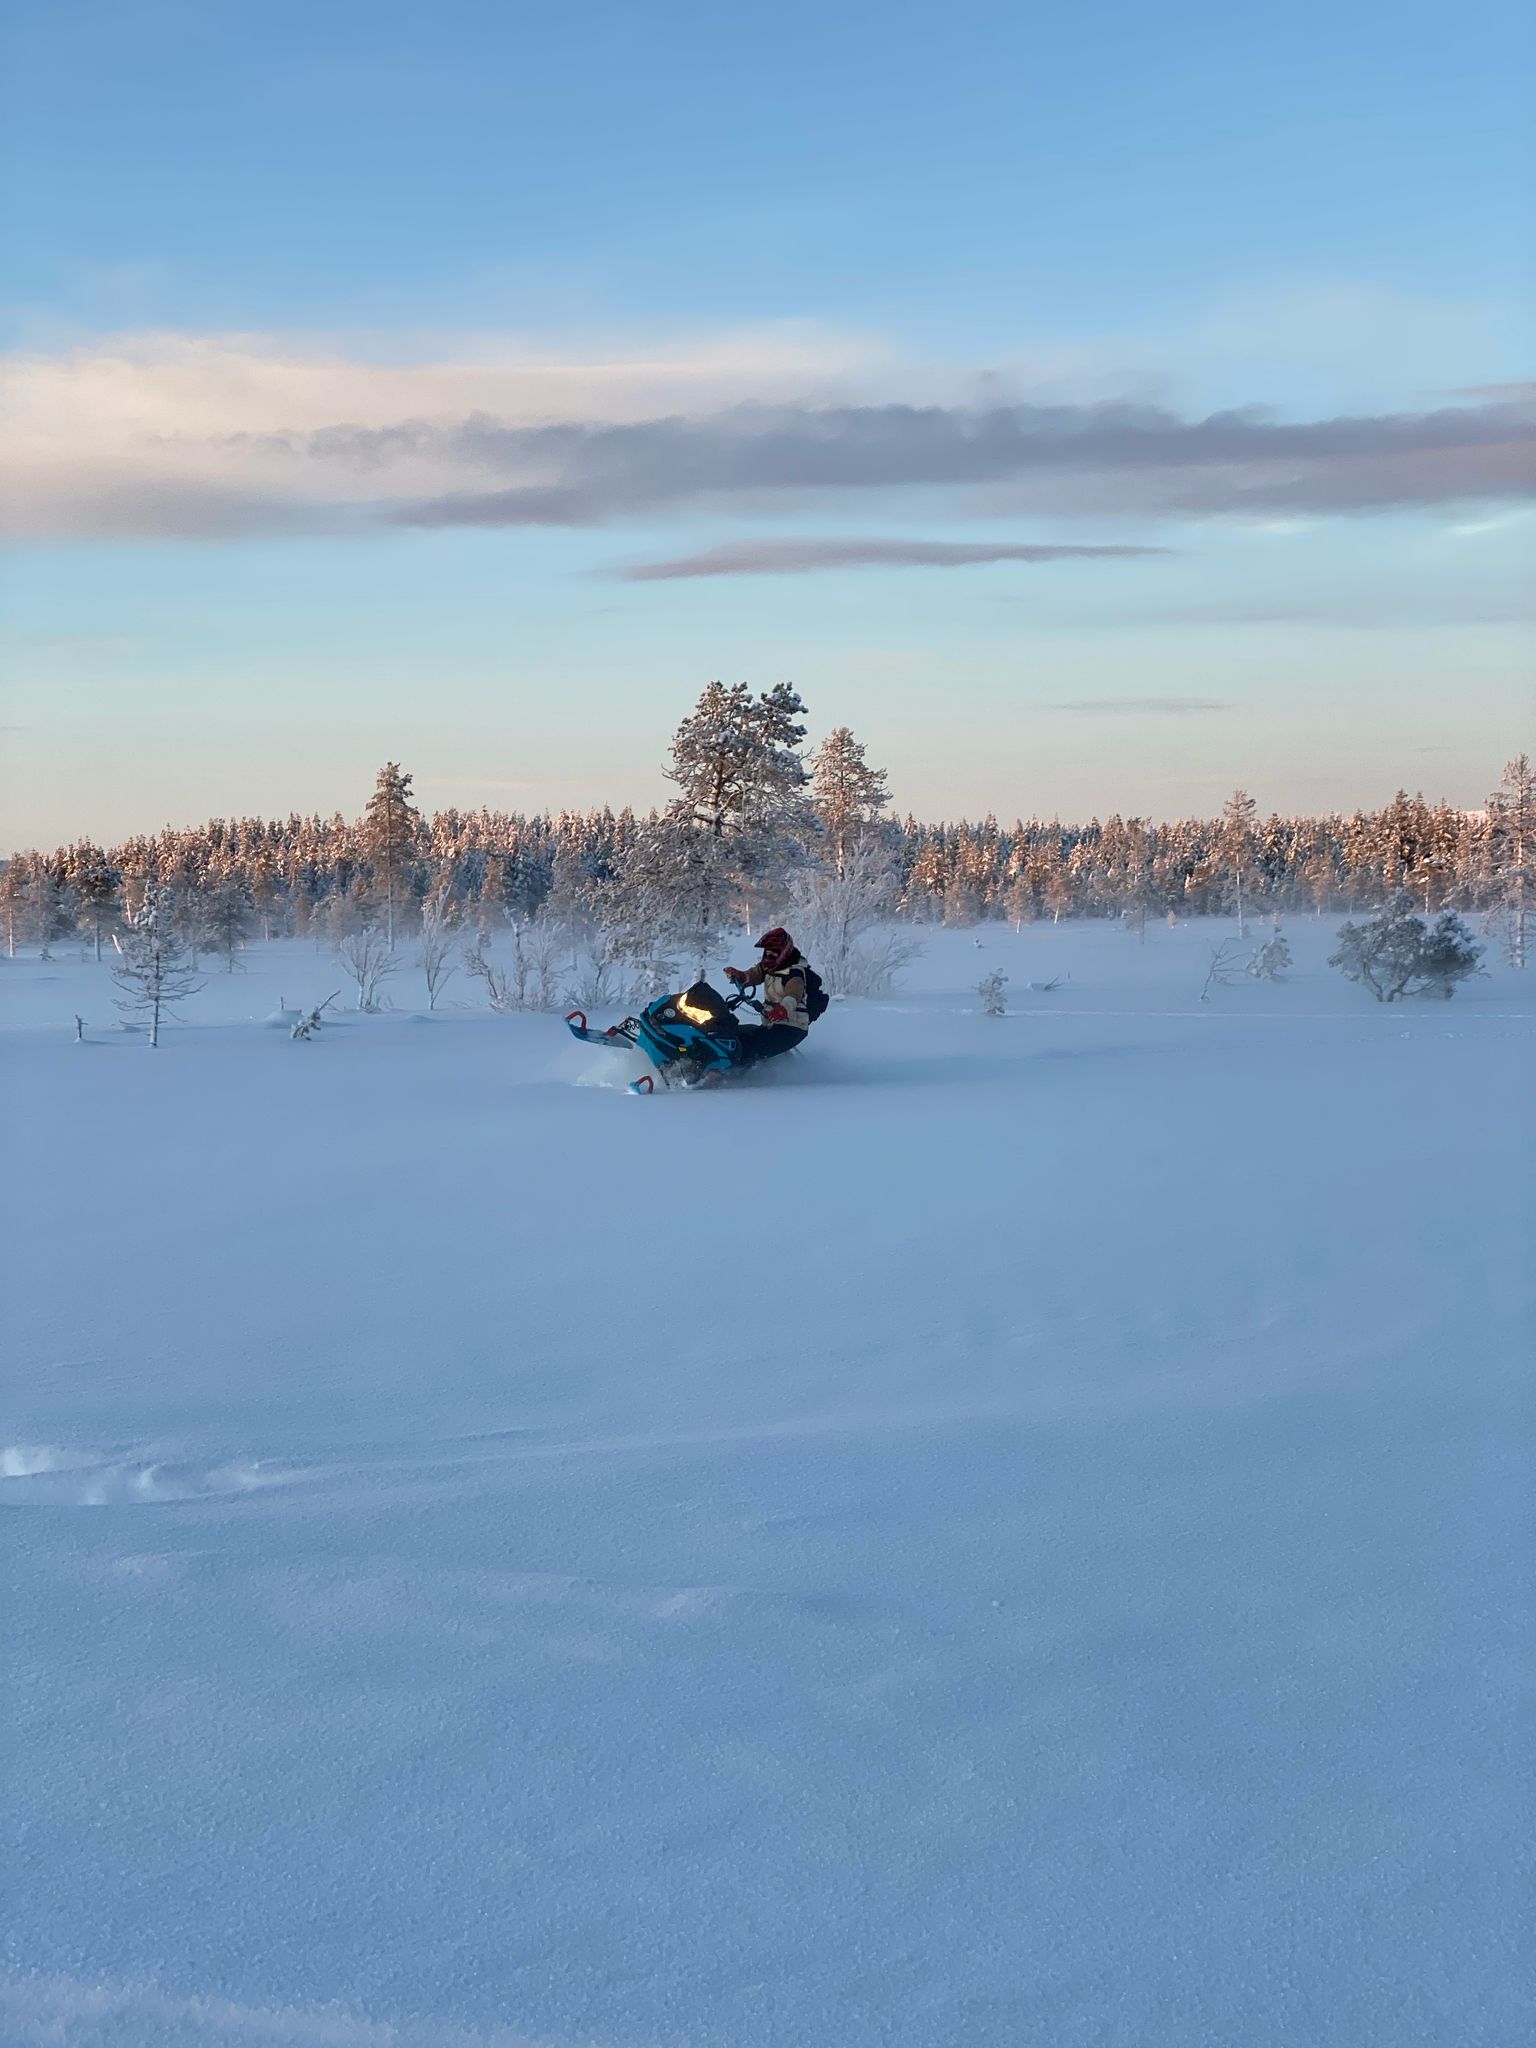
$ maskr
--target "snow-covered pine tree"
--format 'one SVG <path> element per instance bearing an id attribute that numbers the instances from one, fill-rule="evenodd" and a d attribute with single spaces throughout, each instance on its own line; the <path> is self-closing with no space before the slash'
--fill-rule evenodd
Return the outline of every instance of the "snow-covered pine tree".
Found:
<path id="1" fill-rule="evenodd" d="M 1462 920 L 1454 912 L 1443 911 L 1431 927 L 1412 910 L 1409 898 L 1400 894 L 1382 913 L 1361 925 L 1349 921 L 1339 928 L 1337 948 L 1328 961 L 1349 979 L 1367 986 L 1379 1002 L 1390 1003 L 1403 997 L 1432 993 L 1450 999 L 1458 982 L 1476 973 L 1483 948 L 1476 944 Z"/>
<path id="2" fill-rule="evenodd" d="M 1309 855 L 1301 867 L 1297 880 L 1298 886 L 1312 905 L 1316 916 L 1320 918 L 1332 899 L 1337 881 L 1335 859 L 1330 851 L 1318 850 Z"/>
<path id="3" fill-rule="evenodd" d="M 823 857 L 834 876 L 843 877 L 850 855 L 868 827 L 889 807 L 887 772 L 869 765 L 865 749 L 846 725 L 832 730 L 811 760 L 813 803 L 823 834 Z"/>
<path id="4" fill-rule="evenodd" d="M 673 808 L 641 830 L 622 858 L 615 884 L 615 916 L 623 931 L 626 955 L 665 986 L 679 963 L 689 980 L 704 977 L 736 923 L 739 894 L 729 841 Z"/>
<path id="5" fill-rule="evenodd" d="M 366 875 L 356 874 L 347 888 L 336 891 L 326 901 L 317 924 L 334 947 L 338 947 L 343 940 L 365 929 L 375 929 L 381 906 Z"/>
<path id="6" fill-rule="evenodd" d="M 942 920 L 947 868 L 942 828 L 915 828 L 917 835 L 917 844 L 909 867 L 901 904 L 903 914 L 918 924 Z"/>
<path id="7" fill-rule="evenodd" d="M 252 901 L 260 926 L 262 938 L 269 941 L 274 937 L 278 922 L 284 911 L 284 890 L 273 859 L 265 847 L 257 846 L 249 857 L 249 883 Z"/>
<path id="8" fill-rule="evenodd" d="M 223 957 L 226 973 L 233 973 L 237 954 L 254 932 L 257 920 L 249 889 L 237 875 L 224 873 L 211 882 L 201 899 L 201 932 L 208 947 Z"/>
<path id="9" fill-rule="evenodd" d="M 148 885 L 138 908 L 125 917 L 122 932 L 113 937 L 119 956 L 112 978 L 123 993 L 116 1005 L 126 1016 L 147 1016 L 150 1023 L 150 1045 L 157 1048 L 161 1018 L 203 986 L 190 962 L 186 943 L 175 925 L 172 891 L 162 884 Z"/>
<path id="10" fill-rule="evenodd" d="M 631 959 L 678 957 L 686 967 L 703 974 L 743 905 L 784 891 L 790 870 L 815 828 L 801 752 L 804 705 L 790 684 L 780 684 L 754 697 L 746 685 L 711 682 L 675 733 L 665 773 L 680 791 L 660 817 L 640 827 L 617 861 L 614 913 Z"/>
<path id="11" fill-rule="evenodd" d="M 1006 1015 L 1006 999 L 1005 990 L 1009 977 L 1001 970 L 993 970 L 977 984 L 976 992 L 982 1000 L 983 1014 L 998 1017 Z"/>
<path id="12" fill-rule="evenodd" d="M 1070 872 L 1058 856 L 1051 861 L 1045 875 L 1043 897 L 1045 908 L 1051 913 L 1052 923 L 1058 923 L 1063 915 L 1072 909 L 1072 890 Z"/>
<path id="13" fill-rule="evenodd" d="M 1132 817 L 1121 824 L 1117 847 L 1118 872 L 1116 890 L 1122 906 L 1121 915 L 1123 926 L 1144 944 L 1148 917 L 1155 904 L 1152 873 L 1153 859 L 1153 835 L 1142 818 Z"/>
<path id="14" fill-rule="evenodd" d="M 1254 823 L 1257 802 L 1240 787 L 1223 803 L 1222 822 L 1217 844 L 1218 863 L 1223 877 L 1227 902 L 1236 912 L 1240 936 L 1246 936 L 1246 906 L 1254 860 Z"/>
<path id="15" fill-rule="evenodd" d="M 215 849 L 209 836 L 185 832 L 165 835 L 165 843 L 148 865 L 145 876 L 165 889 L 165 908 L 186 946 L 189 966 L 194 972 L 198 970 L 203 943 L 203 897 Z"/>
<path id="16" fill-rule="evenodd" d="M 555 855 L 549 887 L 540 912 L 543 921 L 562 934 L 574 955 L 599 921 L 598 878 L 584 855 L 580 837 L 573 831 L 561 836 Z"/>
<path id="17" fill-rule="evenodd" d="M 364 849 L 383 885 L 385 902 L 385 942 L 391 954 L 394 950 L 396 915 L 416 844 L 421 820 L 411 800 L 412 775 L 402 772 L 398 763 L 388 762 L 378 774 L 375 789 L 367 804 L 362 834 Z"/>
<path id="18" fill-rule="evenodd" d="M 103 939 L 109 934 L 119 915 L 122 875 L 107 859 L 102 850 L 90 842 L 83 842 L 70 851 L 69 880 L 78 904 L 78 922 L 93 941 L 96 961 L 101 961 Z"/>
<path id="19" fill-rule="evenodd" d="M 1417 889 L 1424 861 L 1433 857 L 1434 847 L 1430 811 L 1421 793 L 1411 796 L 1401 787 L 1375 821 L 1375 859 L 1384 892 L 1389 900 L 1401 892 Z"/>
<path id="20" fill-rule="evenodd" d="M 1536 775 L 1527 754 L 1522 753 L 1506 765 L 1501 785 L 1489 796 L 1487 831 L 1488 880 L 1487 893 L 1490 927 L 1499 934 L 1509 965 L 1524 969 L 1531 925 L 1536 919 Z"/>
<path id="21" fill-rule="evenodd" d="M 806 775 L 800 750 L 805 734 L 803 703 L 791 685 L 784 682 L 754 697 L 745 683 L 727 688 L 717 681 L 707 685 L 694 710 L 675 733 L 665 774 L 681 791 L 672 807 L 719 836 L 733 837 L 745 854 L 752 838 L 782 833 L 801 835 L 814 819 L 805 795 Z"/>
<path id="22" fill-rule="evenodd" d="M 25 942 L 29 873 L 21 856 L 11 856 L 0 869 L 0 917 L 4 918 L 7 956 L 14 959 L 18 942 Z"/>
<path id="23" fill-rule="evenodd" d="M 561 837 L 550 885 L 536 929 L 551 944 L 550 967 L 542 979 L 552 988 L 556 962 L 569 999 L 586 1007 L 600 1008 L 619 1000 L 627 979 L 622 964 L 629 951 L 623 893 L 616 881 L 599 871 L 604 855 L 599 846 L 584 855 L 581 836 L 573 832 Z"/>
<path id="24" fill-rule="evenodd" d="M 74 892 L 64 882 L 54 862 L 34 854 L 14 857 L 5 868 L 3 898 L 8 952 L 13 955 L 17 941 L 38 945 L 41 959 L 51 959 L 51 945 L 74 930 L 77 902 Z"/>
<path id="25" fill-rule="evenodd" d="M 1037 914 L 1036 891 L 1034 879 L 1027 863 L 1019 863 L 1011 874 L 1004 901 L 1005 913 L 1009 922 L 1016 933 L 1022 930 L 1024 925 L 1033 923 Z"/>

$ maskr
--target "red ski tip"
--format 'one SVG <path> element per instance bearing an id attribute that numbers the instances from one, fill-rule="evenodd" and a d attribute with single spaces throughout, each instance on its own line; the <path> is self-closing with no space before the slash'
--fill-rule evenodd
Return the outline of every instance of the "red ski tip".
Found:
<path id="1" fill-rule="evenodd" d="M 586 1014 L 577 1008 L 566 1015 L 565 1021 L 570 1025 L 575 1025 L 584 1032 L 588 1027 Z"/>

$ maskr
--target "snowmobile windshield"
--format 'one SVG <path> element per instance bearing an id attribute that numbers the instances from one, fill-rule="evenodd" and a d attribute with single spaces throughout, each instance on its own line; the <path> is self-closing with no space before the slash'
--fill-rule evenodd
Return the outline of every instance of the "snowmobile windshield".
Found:
<path id="1" fill-rule="evenodd" d="M 707 983 L 700 980 L 683 992 L 670 998 L 670 1003 L 680 1018 L 704 1030 L 734 1034 L 737 1030 L 736 1021 L 724 998 Z"/>

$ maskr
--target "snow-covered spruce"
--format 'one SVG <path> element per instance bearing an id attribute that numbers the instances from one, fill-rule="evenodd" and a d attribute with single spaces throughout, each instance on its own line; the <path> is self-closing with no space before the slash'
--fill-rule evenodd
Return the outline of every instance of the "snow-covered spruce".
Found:
<path id="1" fill-rule="evenodd" d="M 190 961 L 188 947 L 174 925 L 169 890 L 151 884 L 136 909 L 127 915 L 115 940 L 118 958 L 111 975 L 121 993 L 116 1005 L 126 1019 L 148 1019 L 150 1047 L 158 1048 L 162 1019 L 203 986 Z"/>
<path id="2" fill-rule="evenodd" d="M 998 969 L 989 973 L 977 984 L 976 993 L 982 1000 L 983 1013 L 997 1018 L 1006 1014 L 1006 987 L 1009 977 L 1004 971 Z"/>

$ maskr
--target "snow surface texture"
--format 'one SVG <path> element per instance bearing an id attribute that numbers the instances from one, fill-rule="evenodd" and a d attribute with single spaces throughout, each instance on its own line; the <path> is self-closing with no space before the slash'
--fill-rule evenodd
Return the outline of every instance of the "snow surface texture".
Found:
<path id="1" fill-rule="evenodd" d="M 358 2048 L 1016 2048 L 1452 2048 L 1529 2040 L 1529 1672 L 1532 1017 L 1536 987 L 1500 969 L 1445 1003 L 1383 1009 L 1324 970 L 1332 925 L 1293 922 L 1294 979 L 1199 993 L 1212 927 L 941 932 L 892 1001 L 834 1007 L 805 1052 L 735 1091 L 629 1099 L 621 1060 L 571 1045 L 556 1020 L 459 1011 L 338 1018 L 308 1045 L 263 1019 L 326 995 L 340 977 L 303 945 L 258 949 L 188 1005 L 158 1051 L 112 1028 L 106 969 L 69 960 L 1 962 L 6 1100 L 4 1531 L 7 2043 L 129 2048 L 296 2043 Z M 988 968 L 1007 972 L 1010 1015 L 985 1017 L 973 989 Z"/>

